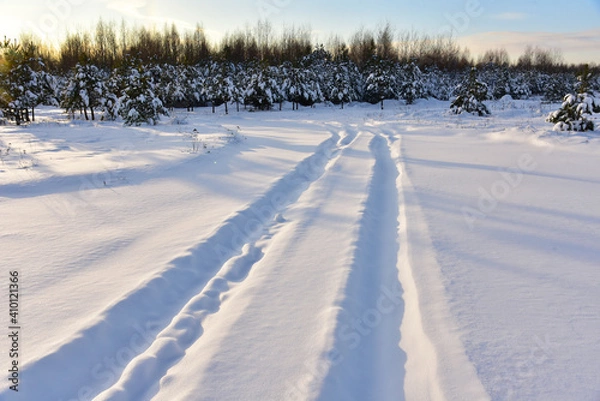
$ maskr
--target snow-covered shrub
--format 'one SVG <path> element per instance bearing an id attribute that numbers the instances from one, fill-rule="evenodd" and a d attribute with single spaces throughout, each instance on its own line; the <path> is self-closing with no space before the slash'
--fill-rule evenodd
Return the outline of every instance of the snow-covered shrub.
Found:
<path id="1" fill-rule="evenodd" d="M 474 67 L 470 73 L 468 78 L 456 88 L 456 97 L 452 102 L 450 107 L 453 114 L 460 114 L 465 112 L 480 116 L 489 115 L 490 111 L 482 101 L 487 100 L 488 92 L 488 88 L 486 84 L 477 79 L 476 70 Z"/>

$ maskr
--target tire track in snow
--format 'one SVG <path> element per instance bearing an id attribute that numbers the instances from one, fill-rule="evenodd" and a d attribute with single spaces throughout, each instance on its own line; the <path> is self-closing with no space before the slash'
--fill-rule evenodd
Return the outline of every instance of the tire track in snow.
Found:
<path id="1" fill-rule="evenodd" d="M 225 294 L 232 288 L 234 283 L 240 283 L 246 278 L 252 268 L 264 255 L 262 251 L 273 235 L 270 229 L 281 225 L 276 217 L 263 226 L 263 235 L 257 240 L 244 245 L 241 255 L 230 258 L 198 295 L 194 296 L 173 319 L 167 328 L 162 331 L 148 349 L 131 361 L 124 370 L 118 382 L 95 398 L 98 401 L 120 401 L 148 399 L 158 390 L 160 381 L 171 367 L 184 357 L 187 349 L 201 337 L 204 329 L 202 325 L 206 317 L 219 311 Z M 343 130 L 338 134 L 331 130 L 333 137 L 339 137 L 336 147 L 331 153 L 328 161 L 319 175 L 312 182 L 317 180 L 334 165 L 343 149 L 351 145 L 358 136 L 358 132 Z M 301 196 L 302 190 L 284 209 L 292 205 Z"/>
<path id="2" fill-rule="evenodd" d="M 398 195 L 396 182 L 399 172 L 391 156 L 388 142 L 381 135 L 376 134 L 369 145 L 375 161 L 355 247 L 353 260 L 345 291 L 345 298 L 341 305 L 335 337 L 334 348 L 330 353 L 331 366 L 322 386 L 318 399 L 323 401 L 348 400 L 403 400 L 405 352 L 400 348 L 400 327 L 404 311 L 402 288 L 398 279 L 397 259 L 398 253 Z"/>
<path id="3" fill-rule="evenodd" d="M 206 317 L 219 311 L 225 295 L 233 288 L 236 283 L 241 283 L 248 275 L 253 266 L 263 257 L 263 246 L 252 244 L 246 244 L 243 249 L 241 255 L 233 257 L 226 262 L 217 275 L 211 279 L 199 294 L 191 298 L 181 311 L 175 316 L 167 328 L 160 333 L 148 349 L 136 357 L 128 364 L 117 383 L 96 397 L 96 401 L 107 400 L 115 401 L 122 400 L 139 400 L 148 398 L 148 391 L 158 388 L 159 381 L 165 375 L 169 368 L 182 358 L 190 346 L 201 337 L 204 332 L 203 324 Z"/>
<path id="4" fill-rule="evenodd" d="M 51 400 L 90 399 L 115 383 L 123 372 L 123 368 L 136 356 L 142 354 L 156 340 L 158 335 L 190 300 L 200 293 L 199 303 L 209 305 L 213 297 L 210 289 L 218 289 L 223 283 L 216 275 L 227 262 L 236 266 L 258 260 L 261 253 L 252 244 L 259 239 L 278 213 L 297 200 L 302 193 L 330 167 L 329 163 L 340 149 L 338 142 L 343 139 L 333 130 L 330 137 L 318 146 L 316 152 L 306 158 L 254 202 L 228 219 L 206 239 L 188 251 L 187 255 L 174 259 L 164 271 L 143 284 L 107 309 L 102 315 L 87 328 L 77 333 L 67 342 L 59 346 L 56 351 L 28 364 L 23 370 L 23 376 L 36 377 L 36 385 L 25 387 L 20 399 L 36 401 L 43 399 Z M 143 370 L 160 370 L 157 361 L 172 360 L 178 353 L 178 347 L 167 342 L 156 360 L 145 365 Z M 209 288 L 202 293 L 208 282 Z M 179 328 L 187 326 L 184 321 Z M 236 278 L 229 275 L 232 282 Z"/>

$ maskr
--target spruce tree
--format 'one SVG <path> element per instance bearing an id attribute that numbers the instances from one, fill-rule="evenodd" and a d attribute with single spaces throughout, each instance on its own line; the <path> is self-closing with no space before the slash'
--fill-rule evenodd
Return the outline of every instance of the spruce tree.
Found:
<path id="1" fill-rule="evenodd" d="M 370 64 L 367 68 L 367 74 L 365 82 L 365 86 L 364 99 L 368 102 L 372 104 L 380 103 L 382 110 L 384 107 L 384 99 L 396 99 L 396 78 L 393 72 L 394 66 L 390 61 L 373 58 Z"/>
<path id="2" fill-rule="evenodd" d="M 477 79 L 477 72 L 475 68 L 472 68 L 467 79 L 462 82 L 456 89 L 457 96 L 452 102 L 450 107 L 453 114 L 460 114 L 465 112 L 480 116 L 490 115 L 489 109 L 482 101 L 487 100 L 488 92 L 487 85 Z"/>
<path id="3" fill-rule="evenodd" d="M 131 66 L 126 80 L 127 84 L 124 90 L 124 94 L 119 100 L 122 106 L 120 109 L 120 114 L 124 121 L 124 124 L 129 126 L 134 125 L 138 126 L 144 123 L 152 125 L 156 125 L 160 118 L 160 115 L 169 115 L 161 100 L 155 94 L 151 78 L 142 65 L 139 64 Z"/>
<path id="4" fill-rule="evenodd" d="M 35 108 L 43 101 L 43 85 L 38 81 L 45 68 L 44 64 L 40 58 L 35 56 L 35 46 L 29 45 L 23 47 L 16 43 L 5 40 L 0 46 L 4 62 L 0 64 L 0 107 L 5 117 L 13 119 L 17 125 L 35 119 Z"/>
<path id="5" fill-rule="evenodd" d="M 546 121 L 554 124 L 554 130 L 561 131 L 592 131 L 595 129 L 594 122 L 587 118 L 593 114 L 600 112 L 600 103 L 594 98 L 594 94 L 590 87 L 590 82 L 591 74 L 587 65 L 578 77 L 577 94 L 567 94 L 564 98 L 561 108 L 549 114 Z"/>
<path id="6" fill-rule="evenodd" d="M 422 73 L 415 61 L 412 61 L 404 66 L 402 66 L 399 72 L 399 83 L 398 96 L 406 102 L 406 104 L 413 104 L 416 99 L 425 98 L 426 94 L 425 86 Z"/>
<path id="7" fill-rule="evenodd" d="M 90 119 L 88 115 L 88 109 L 91 114 L 91 120 L 95 120 L 94 109 L 102 107 L 102 100 L 105 93 L 105 80 L 100 71 L 95 65 L 85 65 L 77 64 L 67 83 L 67 86 L 63 94 L 63 100 L 62 104 L 68 114 L 72 116 L 78 111 L 84 115 L 86 120 Z"/>

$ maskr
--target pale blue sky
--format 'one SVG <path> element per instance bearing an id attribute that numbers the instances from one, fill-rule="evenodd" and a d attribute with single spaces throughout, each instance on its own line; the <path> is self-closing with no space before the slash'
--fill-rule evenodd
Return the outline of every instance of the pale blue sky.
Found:
<path id="1" fill-rule="evenodd" d="M 260 19 L 268 19 L 276 29 L 285 25 L 310 25 L 316 40 L 324 43 L 332 32 L 347 38 L 361 26 L 374 29 L 382 23 L 389 22 L 397 31 L 410 30 L 431 34 L 452 32 L 459 42 L 467 46 L 476 54 L 490 48 L 504 47 L 515 56 L 528 44 L 559 48 L 567 61 L 587 61 L 600 63 L 600 0 L 572 0 L 568 2 L 552 0 L 394 0 L 360 0 L 331 1 L 315 0 L 173 0 L 169 1 L 151 0 L 0 0 L 0 36 L 16 37 L 20 31 L 31 31 L 46 39 L 56 41 L 70 29 L 88 29 L 101 17 L 105 20 L 125 20 L 130 24 L 153 24 L 161 28 L 165 22 L 176 22 L 182 29 L 191 28 L 198 22 L 203 25 L 211 39 L 219 40 L 224 33 L 253 24 Z"/>

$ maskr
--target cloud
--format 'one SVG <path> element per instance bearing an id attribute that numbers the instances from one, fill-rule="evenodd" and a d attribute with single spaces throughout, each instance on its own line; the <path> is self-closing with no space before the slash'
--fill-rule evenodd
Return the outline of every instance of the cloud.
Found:
<path id="1" fill-rule="evenodd" d="M 498 20 L 511 21 L 522 20 L 527 18 L 527 15 L 523 13 L 507 12 L 503 13 L 492 16 L 492 18 Z"/>
<path id="2" fill-rule="evenodd" d="M 126 1 L 104 0 L 108 9 L 112 10 L 143 23 L 148 22 L 154 23 L 158 26 L 165 24 L 174 24 L 183 29 L 195 29 L 195 24 L 179 19 L 160 16 L 157 7 L 157 0 L 130 0 Z"/>
<path id="3" fill-rule="evenodd" d="M 568 63 L 596 62 L 600 61 L 600 28 L 575 32 L 514 32 L 510 31 L 500 32 L 487 32 L 466 36 L 458 37 L 456 41 L 470 49 L 473 55 L 483 54 L 486 50 L 502 48 L 506 49 L 514 60 L 520 55 L 527 46 L 536 46 L 547 49 L 555 49 L 560 51 L 564 57 L 564 61 Z"/>

